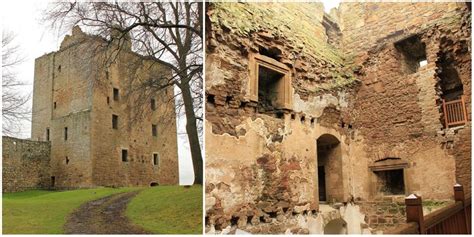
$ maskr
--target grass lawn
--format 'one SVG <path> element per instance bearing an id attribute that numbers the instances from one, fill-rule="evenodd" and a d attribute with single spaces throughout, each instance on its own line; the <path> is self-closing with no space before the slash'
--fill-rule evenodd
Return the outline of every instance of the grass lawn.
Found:
<path id="1" fill-rule="evenodd" d="M 189 188 L 185 188 L 182 186 L 160 186 L 146 189 L 139 193 L 129 204 L 126 211 L 126 215 L 134 223 L 153 233 L 160 234 L 202 234 L 202 219 L 203 215 L 202 208 L 203 199 L 202 194 L 202 185 L 195 185 Z"/>
<path id="2" fill-rule="evenodd" d="M 3 234 L 58 234 L 63 233 L 63 226 L 66 221 L 66 217 L 82 204 L 85 202 L 120 192 L 130 191 L 137 188 L 122 188 L 118 189 L 106 188 L 100 188 L 96 189 L 86 189 L 67 191 L 47 191 L 37 190 L 14 193 L 4 193 L 2 198 L 3 204 Z"/>

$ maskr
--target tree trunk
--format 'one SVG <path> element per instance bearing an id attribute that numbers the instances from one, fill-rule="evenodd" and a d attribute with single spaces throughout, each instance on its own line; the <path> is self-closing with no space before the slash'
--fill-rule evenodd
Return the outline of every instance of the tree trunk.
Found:
<path id="1" fill-rule="evenodd" d="M 185 109 L 186 117 L 186 130 L 190 146 L 191 154 L 193 163 L 194 175 L 194 184 L 203 184 L 203 163 L 201 150 L 197 128 L 196 121 L 196 117 L 195 115 L 192 96 L 190 91 L 190 87 L 189 83 L 185 82 L 181 82 L 180 87 L 182 94 Z"/>

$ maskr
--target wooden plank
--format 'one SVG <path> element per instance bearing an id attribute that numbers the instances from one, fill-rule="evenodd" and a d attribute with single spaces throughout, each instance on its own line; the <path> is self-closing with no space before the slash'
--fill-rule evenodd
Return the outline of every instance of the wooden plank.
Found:
<path id="1" fill-rule="evenodd" d="M 447 116 L 446 103 L 444 99 L 442 100 L 443 106 L 444 115 L 445 121 L 445 125 L 447 129 L 448 127 L 448 121 Z"/>

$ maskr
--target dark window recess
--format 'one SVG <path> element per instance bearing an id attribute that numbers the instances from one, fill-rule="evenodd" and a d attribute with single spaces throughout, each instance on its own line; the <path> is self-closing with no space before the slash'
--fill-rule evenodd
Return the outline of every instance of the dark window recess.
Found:
<path id="1" fill-rule="evenodd" d="M 405 74 L 409 74 L 414 73 L 418 70 L 422 61 L 426 61 L 426 48 L 425 43 L 423 43 L 418 35 L 415 35 L 395 43 L 395 46 L 402 56 L 402 63 L 401 61 L 402 70 Z"/>
<path id="2" fill-rule="evenodd" d="M 279 48 L 275 47 L 271 47 L 267 49 L 268 48 L 260 47 L 259 48 L 259 54 L 272 58 L 278 61 L 282 58 L 281 57 L 282 52 Z"/>
<path id="3" fill-rule="evenodd" d="M 119 99 L 119 89 L 117 88 L 113 88 L 113 97 L 114 101 L 118 101 Z"/>
<path id="4" fill-rule="evenodd" d="M 67 155 L 65 158 L 66 165 L 67 164 L 68 164 L 70 160 L 69 159 Z"/>
<path id="5" fill-rule="evenodd" d="M 46 141 L 50 141 L 50 129 L 48 128 L 46 128 Z"/>
<path id="6" fill-rule="evenodd" d="M 122 154 L 121 159 L 122 157 L 122 162 L 128 162 L 128 150 L 126 149 L 122 149 Z"/>
<path id="7" fill-rule="evenodd" d="M 57 103 L 55 101 L 53 104 L 53 108 L 56 109 L 57 105 Z"/>
<path id="8" fill-rule="evenodd" d="M 387 195 L 400 195 L 405 194 L 404 180 L 403 169 L 397 169 L 395 170 L 377 171 L 375 173 L 377 177 L 377 189 L 381 193 Z"/>
<path id="9" fill-rule="evenodd" d="M 151 99 L 151 108 L 153 111 L 156 110 L 156 103 L 155 99 Z"/>
<path id="10" fill-rule="evenodd" d="M 156 137 L 157 135 L 157 125 L 152 124 L 152 135 Z"/>
<path id="11" fill-rule="evenodd" d="M 107 97 L 107 104 L 110 105 L 110 99 L 111 98 Z"/>
<path id="12" fill-rule="evenodd" d="M 54 188 L 55 186 L 55 176 L 51 176 L 51 188 Z"/>
<path id="13" fill-rule="evenodd" d="M 58 72 L 61 72 L 61 65 L 59 65 L 58 68 Z"/>
<path id="14" fill-rule="evenodd" d="M 116 115 L 112 115 L 112 128 L 114 129 L 118 129 L 118 116 Z"/>
<path id="15" fill-rule="evenodd" d="M 259 65 L 258 78 L 258 112 L 271 112 L 275 110 L 277 106 L 277 102 L 281 87 L 279 86 L 285 75 L 271 69 Z"/>
<path id="16" fill-rule="evenodd" d="M 159 161 L 159 159 L 158 154 L 153 154 L 153 163 L 154 165 L 158 165 Z"/>
<path id="17" fill-rule="evenodd" d="M 214 105 L 215 103 L 215 95 L 210 94 L 208 95 L 207 96 L 207 102 Z"/>
<path id="18" fill-rule="evenodd" d="M 67 140 L 68 138 L 68 129 L 66 126 L 64 129 L 64 140 Z"/>

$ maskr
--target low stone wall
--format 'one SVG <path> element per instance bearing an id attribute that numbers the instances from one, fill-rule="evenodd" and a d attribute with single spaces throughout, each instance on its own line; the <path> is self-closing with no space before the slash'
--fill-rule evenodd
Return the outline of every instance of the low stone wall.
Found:
<path id="1" fill-rule="evenodd" d="M 365 222 L 367 223 L 374 233 L 380 232 L 398 225 L 400 223 L 406 223 L 406 215 L 405 211 L 406 209 L 403 198 L 397 199 L 391 199 L 384 200 L 386 199 L 373 201 L 356 202 L 360 207 L 361 212 L 365 214 Z"/>
<path id="2" fill-rule="evenodd" d="M 3 136 L 2 139 L 2 179 L 2 192 L 15 192 L 39 188 L 49 188 L 51 184 L 50 169 L 50 143 L 48 142 L 33 141 Z"/>

